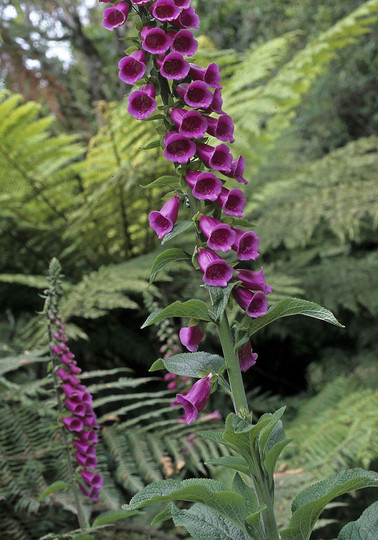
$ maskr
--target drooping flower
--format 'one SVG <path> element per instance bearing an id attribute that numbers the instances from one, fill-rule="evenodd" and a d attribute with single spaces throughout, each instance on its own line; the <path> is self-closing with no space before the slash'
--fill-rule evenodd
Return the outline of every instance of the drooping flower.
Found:
<path id="1" fill-rule="evenodd" d="M 182 345 L 186 347 L 189 351 L 194 352 L 198 351 L 198 346 L 200 342 L 203 338 L 205 334 L 203 333 L 198 325 L 193 325 L 195 326 L 184 327 L 180 329 L 179 335 Z"/>
<path id="2" fill-rule="evenodd" d="M 243 174 L 245 169 L 245 161 L 244 157 L 240 155 L 238 159 L 232 162 L 231 167 L 231 171 L 227 173 L 228 172 L 222 173 L 231 178 L 232 178 L 241 183 L 248 184 L 247 180 L 243 178 Z"/>
<path id="3" fill-rule="evenodd" d="M 172 31 L 168 34 L 172 40 L 171 45 L 171 50 L 186 56 L 190 56 L 194 55 L 197 50 L 198 46 L 198 40 L 194 39 L 193 35 L 191 31 L 186 29 L 182 29 L 177 32 Z"/>
<path id="4" fill-rule="evenodd" d="M 214 169 L 221 172 L 227 172 L 231 170 L 232 154 L 231 156 L 230 150 L 227 145 L 221 144 L 215 147 L 204 143 L 197 143 L 197 148 L 196 153 L 205 164 L 205 165 Z"/>
<path id="5" fill-rule="evenodd" d="M 161 75 L 167 79 L 178 80 L 184 79 L 188 75 L 189 71 L 189 64 L 183 57 L 181 53 L 171 52 L 165 56 L 157 58 L 157 64 L 160 70 Z"/>
<path id="6" fill-rule="evenodd" d="M 222 258 L 212 251 L 201 248 L 198 257 L 198 263 L 203 273 L 203 281 L 208 285 L 220 287 L 226 287 L 233 275 L 233 268 Z"/>
<path id="7" fill-rule="evenodd" d="M 137 5 L 144 5 L 150 2 L 150 0 L 130 0 L 132 4 Z"/>
<path id="8" fill-rule="evenodd" d="M 174 0 L 175 5 L 176 5 L 181 8 L 188 8 L 190 6 L 191 0 Z"/>
<path id="9" fill-rule="evenodd" d="M 225 224 L 214 218 L 202 214 L 200 221 L 200 227 L 207 240 L 207 244 L 210 249 L 226 252 L 230 251 L 236 235 L 229 225 Z"/>
<path id="10" fill-rule="evenodd" d="M 262 267 L 259 271 L 245 270 L 238 270 L 237 280 L 242 282 L 242 286 L 250 290 L 255 291 L 260 291 L 265 294 L 269 294 L 273 291 L 273 287 L 266 285 L 264 273 Z"/>
<path id="11" fill-rule="evenodd" d="M 177 27 L 184 29 L 192 28 L 195 29 L 199 28 L 199 18 L 195 11 L 194 7 L 183 8 L 178 17 L 172 21 L 172 24 Z"/>
<path id="12" fill-rule="evenodd" d="M 179 133 L 174 131 L 169 131 L 164 138 L 164 142 L 165 146 L 163 154 L 165 158 L 171 161 L 179 163 L 187 163 L 194 155 L 196 151 L 196 146 L 194 142 L 188 138 Z"/>
<path id="13" fill-rule="evenodd" d="M 173 0 L 156 0 L 149 8 L 152 15 L 158 20 L 162 22 L 172 21 L 180 15 L 180 8 L 175 4 Z"/>
<path id="14" fill-rule="evenodd" d="M 109 30 L 113 30 L 118 27 L 125 23 L 128 17 L 129 11 L 129 6 L 127 2 L 121 1 L 116 4 L 112 7 L 105 9 L 103 16 L 103 26 Z"/>
<path id="15" fill-rule="evenodd" d="M 246 314 L 252 318 L 256 318 L 261 316 L 266 313 L 268 308 L 268 304 L 266 296 L 264 293 L 259 291 L 255 293 L 243 287 L 237 287 L 233 289 L 232 293 L 235 299 L 242 309 L 245 310 Z"/>
<path id="16" fill-rule="evenodd" d="M 200 412 L 205 408 L 210 394 L 211 386 L 210 380 L 211 378 L 211 373 L 204 378 L 197 381 L 185 396 L 182 394 L 177 394 L 176 398 L 177 402 L 183 406 L 185 411 L 186 423 L 189 424 L 198 418 Z"/>
<path id="17" fill-rule="evenodd" d="M 145 55 L 144 51 L 140 50 L 136 50 L 129 55 L 121 59 L 118 64 L 119 70 L 118 77 L 124 82 L 131 85 L 135 84 L 135 82 L 143 77 L 145 73 L 146 69 L 145 59 Z"/>
<path id="18" fill-rule="evenodd" d="M 141 32 L 142 42 L 142 48 L 147 51 L 153 54 L 160 55 L 166 53 L 170 46 L 172 41 L 168 34 L 158 27 L 144 26 Z"/>
<path id="19" fill-rule="evenodd" d="M 207 200 L 216 201 L 221 193 L 222 187 L 222 183 L 220 179 L 216 177 L 214 173 L 208 172 L 188 171 L 185 178 L 187 182 L 192 189 L 192 193 L 194 197 L 200 200 Z"/>
<path id="20" fill-rule="evenodd" d="M 195 64 L 190 64 L 190 73 L 189 71 L 190 77 L 194 80 L 200 80 L 205 82 L 209 87 L 221 89 L 223 87 L 219 84 L 220 82 L 220 76 L 219 67 L 216 63 L 212 63 L 206 68 L 205 68 Z"/>
<path id="21" fill-rule="evenodd" d="M 151 227 L 158 235 L 159 239 L 171 231 L 177 219 L 180 204 L 180 200 L 178 195 L 176 195 L 167 201 L 163 206 L 160 211 L 152 211 L 149 215 L 149 222 Z"/>
<path id="22" fill-rule="evenodd" d="M 232 120 L 230 116 L 226 114 L 222 114 L 218 119 L 212 117 L 208 117 L 208 126 L 207 130 L 209 134 L 213 136 L 222 141 L 227 141 L 233 143 L 235 140 L 233 136 L 234 129 L 234 125 Z M 231 172 L 226 174 L 228 175 L 232 173 L 232 162 L 231 164 Z"/>
<path id="23" fill-rule="evenodd" d="M 157 106 L 155 98 L 155 89 L 153 84 L 149 83 L 142 86 L 137 90 L 133 92 L 129 95 L 128 101 L 128 105 L 127 109 L 130 115 L 140 120 L 144 120 L 154 112 Z"/>
<path id="24" fill-rule="evenodd" d="M 179 133 L 185 136 L 199 139 L 203 137 L 207 129 L 208 124 L 207 121 L 207 117 L 203 115 L 198 111 L 181 109 L 175 108 L 171 108 L 171 117 L 173 121 L 179 129 Z"/>
<path id="25" fill-rule="evenodd" d="M 259 256 L 258 250 L 259 244 L 259 237 L 252 231 L 244 231 L 241 229 L 233 227 L 233 229 L 236 234 L 234 243 L 232 247 L 236 252 L 237 257 L 241 260 L 256 260 Z"/>
<path id="26" fill-rule="evenodd" d="M 238 355 L 239 363 L 241 371 L 245 372 L 252 366 L 255 364 L 258 357 L 258 353 L 253 353 L 253 352 L 250 340 L 245 345 L 238 349 Z"/>
<path id="27" fill-rule="evenodd" d="M 209 113 L 223 114 L 224 112 L 222 109 L 223 101 L 220 89 L 215 88 L 214 93 L 213 92 L 212 100 L 207 109 Z"/>
<path id="28" fill-rule="evenodd" d="M 243 217 L 243 212 L 246 202 L 245 197 L 243 193 L 240 189 L 236 188 L 229 190 L 223 186 L 216 202 L 222 209 L 226 214 L 233 216 L 239 217 Z M 235 228 L 232 229 L 235 231 Z"/>
<path id="29" fill-rule="evenodd" d="M 176 91 L 181 98 L 185 101 L 186 105 L 190 106 L 190 107 L 206 109 L 211 105 L 213 99 L 213 95 L 206 84 L 202 81 L 194 81 L 190 83 L 181 83 L 176 87 Z"/>

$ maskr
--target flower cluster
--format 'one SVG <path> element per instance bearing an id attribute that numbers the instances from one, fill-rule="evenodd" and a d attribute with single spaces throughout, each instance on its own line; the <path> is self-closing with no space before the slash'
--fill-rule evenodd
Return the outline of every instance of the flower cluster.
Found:
<path id="1" fill-rule="evenodd" d="M 259 238 L 253 231 L 237 227 L 243 217 L 246 200 L 242 190 L 229 183 L 248 184 L 244 178 L 245 160 L 240 154 L 235 160 L 228 145 L 234 142 L 234 125 L 231 117 L 222 110 L 223 105 L 219 66 L 213 62 L 205 68 L 189 61 L 199 46 L 191 30 L 199 28 L 199 19 L 189 0 L 130 0 L 116 3 L 104 11 L 104 27 L 113 29 L 124 23 L 132 10 L 136 10 L 143 24 L 136 49 L 119 61 L 119 78 L 129 85 L 142 84 L 139 88 L 131 92 L 128 99 L 128 112 L 140 121 L 148 118 L 159 107 L 156 98 L 159 93 L 163 103 L 159 108 L 165 113 L 164 122 L 166 132 L 162 139 L 164 158 L 174 163 L 182 178 L 184 193 L 178 192 L 166 202 L 159 211 L 151 211 L 148 222 L 160 239 L 172 231 L 177 220 L 182 201 L 190 195 L 196 202 L 195 223 L 199 240 L 195 255 L 205 284 L 216 287 L 226 287 L 230 281 L 233 285 L 232 296 L 249 317 L 256 318 L 266 313 L 268 307 L 267 296 L 272 290 L 265 282 L 263 270 L 234 270 L 239 261 L 253 261 L 258 258 Z M 184 406 L 188 423 L 196 418 L 206 402 L 210 388 L 210 379 L 205 378 L 197 382 L 186 396 L 178 394 L 177 399 Z M 195 352 L 204 334 L 201 328 L 193 322 L 193 326 L 181 329 L 180 341 L 190 351 Z M 240 368 L 244 371 L 256 362 L 256 356 L 248 342 L 239 351 Z"/>
<path id="2" fill-rule="evenodd" d="M 77 376 L 81 373 L 73 354 L 66 345 L 67 337 L 60 318 L 54 317 L 54 322 L 56 329 L 54 336 L 54 342 L 51 347 L 51 352 L 64 366 L 60 365 L 55 372 L 62 381 L 62 389 L 65 396 L 65 406 L 70 414 L 61 418 L 66 429 L 73 434 L 72 444 L 75 449 L 74 454 L 76 460 L 80 467 L 80 474 L 83 484 L 79 483 L 79 487 L 83 494 L 94 500 L 98 500 L 100 489 L 103 483 L 102 476 L 94 471 L 97 465 L 95 445 L 99 440 L 95 429 L 99 428 L 92 404 L 92 397 Z"/>

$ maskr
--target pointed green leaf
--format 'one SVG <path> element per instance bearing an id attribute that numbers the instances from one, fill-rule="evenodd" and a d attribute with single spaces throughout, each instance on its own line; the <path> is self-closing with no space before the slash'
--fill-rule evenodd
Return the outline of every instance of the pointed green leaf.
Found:
<path id="1" fill-rule="evenodd" d="M 271 418 L 269 424 L 262 429 L 260 433 L 258 442 L 261 454 L 264 455 L 266 446 L 269 438 L 273 430 L 281 418 L 285 411 L 285 407 L 282 407 L 273 414 L 268 413 L 267 415 L 263 415 L 262 418 L 266 416 Z M 283 429 L 281 423 L 281 431 Z"/>
<path id="2" fill-rule="evenodd" d="M 150 283 L 154 281 L 161 270 L 166 266 L 170 264 L 179 260 L 190 260 L 191 258 L 184 250 L 176 248 L 172 248 L 167 250 L 157 256 L 153 264 L 151 272 Z"/>
<path id="3" fill-rule="evenodd" d="M 223 467 L 232 469 L 236 470 L 245 474 L 249 474 L 248 466 L 246 462 L 243 458 L 235 456 L 223 456 L 218 458 L 213 458 L 206 461 L 205 464 L 215 465 L 219 465 Z"/>
<path id="4" fill-rule="evenodd" d="M 215 322 L 219 322 L 223 316 L 223 314 L 227 306 L 230 295 L 232 290 L 235 286 L 237 282 L 231 282 L 233 283 L 228 283 L 226 287 L 220 287 L 206 286 L 211 292 L 212 299 L 213 303 L 211 310 L 209 311 L 210 315 Z"/>
<path id="5" fill-rule="evenodd" d="M 173 480 L 167 480 L 153 483 L 147 486 L 140 492 L 133 497 L 128 505 L 123 506 L 123 508 L 129 510 L 142 508 L 156 502 L 180 500 L 191 502 L 198 502 L 204 504 L 232 522 L 232 523 L 245 532 L 244 520 L 246 513 L 246 509 L 244 501 L 240 495 L 228 490 L 226 486 L 214 480 L 206 479 L 189 479 L 181 482 Z"/>
<path id="6" fill-rule="evenodd" d="M 358 520 L 345 525 L 338 536 L 338 540 L 376 540 L 378 537 L 378 500 L 366 509 Z"/>
<path id="7" fill-rule="evenodd" d="M 44 499 L 49 495 L 57 491 L 67 488 L 71 488 L 71 486 L 69 483 L 62 481 L 56 481 L 43 491 L 38 498 L 38 502 L 42 501 Z"/>
<path id="8" fill-rule="evenodd" d="M 225 367 L 225 360 L 219 356 L 204 352 L 196 352 L 194 353 L 186 353 L 178 354 L 162 360 L 166 369 L 171 373 L 192 377 L 199 378 L 206 372 L 218 373 L 221 369 Z"/>
<path id="9" fill-rule="evenodd" d="M 264 464 L 265 468 L 268 473 L 269 477 L 272 478 L 275 471 L 276 464 L 280 455 L 283 450 L 293 439 L 287 439 L 279 442 L 272 446 L 266 455 L 264 460 Z"/>
<path id="10" fill-rule="evenodd" d="M 164 236 L 162 241 L 161 243 L 163 244 L 168 241 L 177 236 L 186 230 L 190 227 L 194 225 L 194 222 L 191 220 L 185 220 L 175 224 L 171 232 L 170 232 Z"/>
<path id="11" fill-rule="evenodd" d="M 188 510 L 179 510 L 176 506 L 172 511 L 172 516 L 176 526 L 183 526 L 187 530 L 191 537 L 197 540 L 255 540 L 246 533 L 242 531 L 228 520 L 211 509 L 202 504 L 197 503 Z"/>
<path id="12" fill-rule="evenodd" d="M 134 510 L 130 511 L 122 510 L 110 510 L 112 511 L 107 511 L 100 514 L 95 520 L 92 525 L 93 528 L 101 526 L 117 521 L 121 519 L 127 518 L 138 514 L 138 512 Z"/>
<path id="13" fill-rule="evenodd" d="M 249 330 L 250 336 L 254 334 L 262 328 L 279 319 L 284 317 L 296 315 L 303 315 L 314 318 L 319 319 L 340 327 L 345 327 L 340 323 L 339 323 L 332 313 L 328 310 L 315 303 L 306 300 L 295 298 L 285 298 L 269 309 L 266 314 L 251 321 Z"/>
<path id="14" fill-rule="evenodd" d="M 84 533 L 79 533 L 79 534 L 72 536 L 73 540 L 94 540 L 94 536 L 92 534 Z"/>
<path id="15" fill-rule="evenodd" d="M 152 182 L 146 185 L 140 187 L 146 188 L 157 187 L 166 186 L 170 187 L 174 189 L 180 187 L 180 178 L 176 176 L 169 176 L 165 175 L 167 176 L 163 176 L 156 179 Z"/>
<path id="16" fill-rule="evenodd" d="M 301 492 L 294 501 L 292 507 L 293 514 L 289 524 L 289 527 L 281 532 L 281 536 L 282 540 L 308 540 L 319 516 L 329 502 L 335 498 L 341 495 L 357 489 L 372 487 L 378 487 L 378 473 L 358 468 L 354 469 L 342 470 L 334 476 L 328 479 L 313 485 Z"/>
<path id="17" fill-rule="evenodd" d="M 253 488 L 246 485 L 242 478 L 240 474 L 237 473 L 234 478 L 232 488 L 232 490 L 241 495 L 245 502 L 248 515 L 249 514 L 257 511 L 259 505 L 256 494 Z"/>
<path id="18" fill-rule="evenodd" d="M 208 312 L 208 307 L 206 303 L 200 300 L 196 300 L 192 299 L 185 302 L 177 301 L 160 311 L 150 314 L 141 328 L 144 328 L 150 325 L 170 317 L 184 317 L 196 319 L 210 322 L 210 318 Z"/>
<path id="19" fill-rule="evenodd" d="M 145 146 L 144 147 L 140 147 L 141 150 L 147 150 L 155 148 L 160 147 L 160 139 L 151 142 Z M 136 48 L 134 47 L 133 47 L 134 49 Z"/>
<path id="20" fill-rule="evenodd" d="M 150 368 L 149 371 L 152 372 L 165 369 L 164 363 L 162 359 L 159 359 L 155 361 Z"/>

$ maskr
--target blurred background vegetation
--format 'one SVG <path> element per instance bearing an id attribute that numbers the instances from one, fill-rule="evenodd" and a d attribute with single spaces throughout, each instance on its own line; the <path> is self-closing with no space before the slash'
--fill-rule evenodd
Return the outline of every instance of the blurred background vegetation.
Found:
<path id="1" fill-rule="evenodd" d="M 99 503 L 87 508 L 88 514 L 116 508 L 147 483 L 158 478 L 209 474 L 218 477 L 225 474 L 203 463 L 223 451 L 208 440 L 186 438 L 194 431 L 177 422 L 179 412 L 169 405 L 175 393 L 167 390 L 164 381 L 147 373 L 160 348 L 174 344 L 181 321 L 173 320 L 149 331 L 139 329 L 150 309 L 160 309 L 175 300 L 203 296 L 198 275 L 185 265 L 160 275 L 157 283 L 147 286 L 152 262 L 162 248 L 147 225 L 148 212 L 161 206 L 164 191 L 140 187 L 173 170 L 158 149 L 141 150 L 155 136 L 152 122 L 136 122 L 126 111 L 124 97 L 130 89 L 117 79 L 117 63 L 136 31 L 129 22 L 115 32 L 107 32 L 101 24 L 103 7 L 94 0 L 0 0 L 0 253 L 0 523 L 6 540 L 30 540 L 76 528 L 70 494 L 55 494 L 38 503 L 38 495 L 52 481 L 64 478 L 64 463 L 57 456 L 55 431 L 48 430 L 54 416 L 46 367 L 46 333 L 39 313 L 49 260 L 58 256 L 65 274 L 65 294 L 61 306 L 73 349 L 88 381 L 102 425 L 101 468 L 107 480 Z M 256 415 L 287 403 L 287 432 L 295 438 L 277 475 L 277 507 L 282 524 L 288 518 L 288 501 L 307 482 L 320 479 L 344 466 L 377 467 L 378 450 L 377 429 L 378 209 L 378 44 L 378 0 L 301 0 L 191 0 L 201 18 L 197 63 L 218 62 L 222 70 L 224 110 L 232 115 L 236 128 L 233 154 L 243 153 L 247 162 L 246 212 L 261 238 L 261 258 L 268 284 L 273 285 L 272 303 L 287 295 L 304 297 L 330 308 L 345 326 L 344 330 L 303 318 L 284 319 L 258 333 L 253 345 L 259 356 L 258 364 L 245 375 L 251 406 Z M 366 502 L 358 492 L 328 511 L 312 539 L 333 539 L 344 520 L 356 519 Z M 167 529 L 165 522 L 153 532 L 146 516 L 121 523 L 100 538 L 184 538 L 185 531 Z M 231 406 L 217 393 L 209 409 L 225 415 Z M 208 351 L 220 351 L 211 331 L 203 347 Z M 174 245 L 188 247 L 193 240 L 184 234 Z M 215 425 L 203 418 L 200 429 Z"/>

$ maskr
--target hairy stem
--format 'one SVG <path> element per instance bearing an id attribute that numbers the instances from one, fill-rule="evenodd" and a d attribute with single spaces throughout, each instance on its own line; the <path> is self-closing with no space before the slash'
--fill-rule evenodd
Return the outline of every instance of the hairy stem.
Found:
<path id="1" fill-rule="evenodd" d="M 225 312 L 218 326 L 218 331 L 228 371 L 228 376 L 231 389 L 232 398 L 236 414 L 246 418 L 248 411 L 248 406 L 238 358 L 234 350 L 233 339 L 226 312 Z"/>

